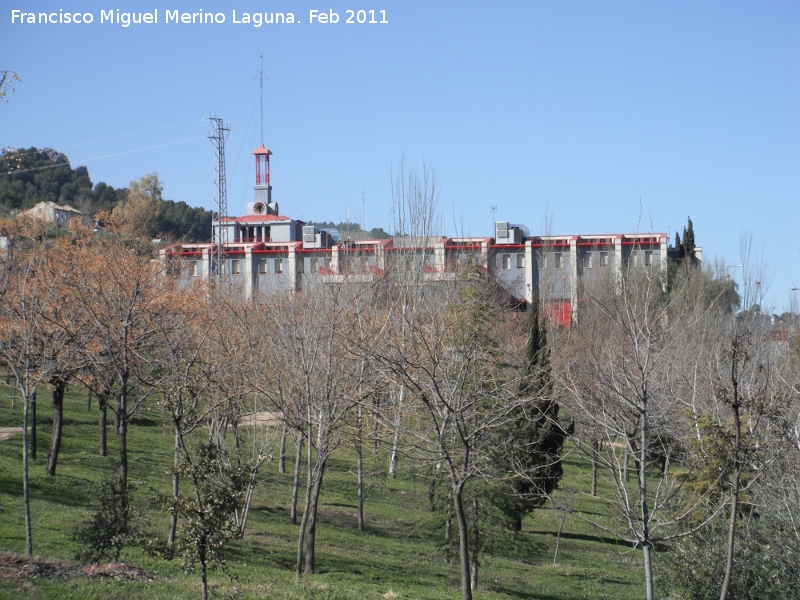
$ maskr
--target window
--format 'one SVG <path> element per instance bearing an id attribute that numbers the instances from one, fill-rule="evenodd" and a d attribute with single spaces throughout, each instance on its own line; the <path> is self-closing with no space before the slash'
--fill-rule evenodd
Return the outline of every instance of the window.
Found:
<path id="1" fill-rule="evenodd" d="M 297 273 L 300 274 L 304 273 L 305 261 L 301 258 L 300 260 L 296 262 Z"/>
<path id="2" fill-rule="evenodd" d="M 310 269 L 309 269 L 311 273 L 315 273 L 318 272 L 318 259 L 316 258 L 311 258 L 309 259 L 310 265 Z"/>
<path id="3" fill-rule="evenodd" d="M 232 259 L 231 262 L 231 274 L 236 275 L 240 274 L 240 261 L 237 259 Z"/>
<path id="4" fill-rule="evenodd" d="M 584 268 L 589 269 L 591 269 L 593 265 L 592 263 L 593 259 L 592 252 L 588 251 L 584 254 Z"/>
<path id="5" fill-rule="evenodd" d="M 267 274 L 267 259 L 262 257 L 259 261 L 259 265 L 258 272 L 260 274 Z"/>
<path id="6" fill-rule="evenodd" d="M 197 263 L 196 261 L 192 261 L 190 262 L 189 271 L 189 275 L 195 278 L 198 274 Z"/>
<path id="7" fill-rule="evenodd" d="M 634 267 L 638 266 L 638 251 L 632 251 L 630 255 L 630 261 L 629 259 L 630 266 Z"/>
<path id="8" fill-rule="evenodd" d="M 505 270 L 509 270 L 511 267 L 511 256 L 508 254 L 503 254 L 502 257 L 502 269 Z"/>
<path id="9" fill-rule="evenodd" d="M 608 267 L 609 265 L 609 253 L 606 251 L 602 251 L 604 252 L 600 252 L 600 266 L 603 267 Z"/>
<path id="10" fill-rule="evenodd" d="M 331 257 L 327 257 L 323 258 L 323 266 L 324 268 L 329 270 L 331 269 L 332 259 Z"/>
<path id="11" fill-rule="evenodd" d="M 517 254 L 516 259 L 516 268 L 519 269 L 524 269 L 525 267 L 525 255 L 523 254 Z"/>
<path id="12" fill-rule="evenodd" d="M 279 259 L 275 259 L 275 271 L 274 269 L 275 274 L 282 274 L 283 270 L 283 264 L 282 259 L 278 258 Z"/>
<path id="13" fill-rule="evenodd" d="M 554 255 L 554 259 L 555 263 L 554 268 L 557 269 L 562 269 L 563 267 L 563 253 L 557 251 Z"/>
<path id="14" fill-rule="evenodd" d="M 540 254 L 538 258 L 539 258 L 539 267 L 542 271 L 547 269 L 548 260 L 547 262 L 547 255 L 544 254 Z"/>
<path id="15" fill-rule="evenodd" d="M 653 257 L 653 253 L 651 250 L 647 250 L 645 251 L 644 252 L 644 266 L 652 266 Z"/>

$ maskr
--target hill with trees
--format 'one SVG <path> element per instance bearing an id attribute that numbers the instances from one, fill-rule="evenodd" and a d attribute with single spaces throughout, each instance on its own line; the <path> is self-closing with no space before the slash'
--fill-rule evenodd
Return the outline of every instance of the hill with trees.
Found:
<path id="1" fill-rule="evenodd" d="M 115 188 L 103 182 L 93 184 L 86 166 L 73 167 L 65 154 L 49 148 L 40 149 L 32 147 L 25 149 L 4 148 L 0 156 L 0 213 L 12 215 L 31 208 L 41 202 L 51 201 L 57 204 L 74 207 L 85 215 L 86 220 L 90 222 L 97 212 L 106 211 L 132 215 L 137 211 L 123 208 L 131 203 L 130 192 L 146 188 L 152 200 L 147 217 L 147 226 L 143 231 L 155 237 L 164 237 L 178 241 L 206 241 L 210 239 L 212 212 L 201 208 L 190 207 L 186 202 L 169 200 L 162 197 L 162 187 L 157 173 L 150 174 L 132 182 L 128 188 Z"/>

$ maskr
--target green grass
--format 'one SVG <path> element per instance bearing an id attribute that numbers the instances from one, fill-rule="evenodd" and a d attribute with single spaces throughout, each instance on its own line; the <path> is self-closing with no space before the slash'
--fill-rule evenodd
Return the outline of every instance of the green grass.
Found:
<path id="1" fill-rule="evenodd" d="M 276 461 L 265 465 L 253 503 L 246 538 L 231 543 L 226 551 L 226 572 L 211 571 L 211 597 L 311 599 L 388 598 L 459 599 L 457 561 L 446 562 L 438 543 L 442 533 L 427 510 L 427 481 L 402 465 L 397 480 L 373 480 L 366 501 L 367 532 L 359 533 L 356 527 L 356 485 L 352 449 L 343 447 L 332 459 L 323 487 L 317 538 L 317 574 L 296 581 L 293 572 L 297 527 L 290 524 L 288 508 L 291 496 L 292 459 L 287 460 L 287 475 L 278 474 Z M 632 599 L 642 598 L 643 580 L 640 553 L 632 554 L 577 518 L 567 516 L 561 536 L 558 563 L 552 565 L 561 515 L 546 508 L 537 511 L 524 522 L 524 532 L 481 559 L 481 581 L 476 599 L 518 599 L 569 600 L 585 598 Z M 40 394 L 38 413 L 39 435 L 38 460 L 31 462 L 33 533 L 34 554 L 70 562 L 78 549 L 72 535 L 75 525 L 93 513 L 102 474 L 115 472 L 117 445 L 109 422 L 108 458 L 97 457 L 97 410 L 87 412 L 84 391 L 75 386 L 66 398 L 64 438 L 56 478 L 44 476 L 44 461 L 49 443 L 51 411 L 46 393 Z M 139 565 L 156 577 L 150 584 L 83 578 L 66 581 L 34 579 L 22 584 L 0 580 L 0 598 L 195 598 L 200 592 L 199 575 L 182 573 L 180 560 L 166 562 L 127 548 L 121 560 Z M 144 413 L 129 430 L 130 481 L 141 481 L 137 500 L 145 506 L 153 490 L 168 492 L 172 437 L 157 412 Z M 0 443 L 0 551 L 20 553 L 24 550 L 21 434 Z M 566 458 L 562 488 L 588 491 L 588 467 L 581 458 L 571 455 Z M 609 507 L 578 492 L 574 497 L 574 507 L 608 522 L 614 519 Z M 21 425 L 22 407 L 11 410 L 9 389 L 0 388 L 0 427 Z M 368 469 L 381 470 L 389 461 L 384 451 L 364 453 Z M 165 530 L 166 517 L 151 507 L 153 525 Z"/>

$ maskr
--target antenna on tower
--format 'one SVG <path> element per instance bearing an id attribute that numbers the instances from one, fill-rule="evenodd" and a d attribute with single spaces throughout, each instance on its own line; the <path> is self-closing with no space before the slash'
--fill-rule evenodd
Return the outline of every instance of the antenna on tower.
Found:
<path id="1" fill-rule="evenodd" d="M 223 225 L 222 221 L 227 215 L 227 202 L 225 156 L 225 141 L 230 128 L 225 126 L 222 118 L 208 117 L 214 128 L 214 134 L 209 137 L 216 148 L 217 162 L 216 170 L 217 176 L 217 211 L 212 242 L 216 245 L 213 251 L 212 262 L 212 274 L 221 280 L 225 277 L 224 260 L 224 252 L 227 246 L 227 226 Z"/>
<path id="2" fill-rule="evenodd" d="M 264 78 L 263 65 L 263 48 L 260 54 L 260 68 L 259 72 L 260 92 L 260 134 L 260 142 L 263 147 L 264 144 L 264 105 L 263 82 Z"/>
<path id="3" fill-rule="evenodd" d="M 489 206 L 493 216 L 493 222 L 495 222 L 496 221 L 495 214 L 496 216 L 497 206 L 495 205 Z"/>

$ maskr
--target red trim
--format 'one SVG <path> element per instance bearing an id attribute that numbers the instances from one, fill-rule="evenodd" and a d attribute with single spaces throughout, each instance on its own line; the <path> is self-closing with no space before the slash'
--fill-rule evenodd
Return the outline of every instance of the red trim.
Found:
<path id="1" fill-rule="evenodd" d="M 445 245 L 445 250 L 482 250 L 482 244 L 464 244 L 462 245 Z"/>

